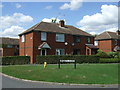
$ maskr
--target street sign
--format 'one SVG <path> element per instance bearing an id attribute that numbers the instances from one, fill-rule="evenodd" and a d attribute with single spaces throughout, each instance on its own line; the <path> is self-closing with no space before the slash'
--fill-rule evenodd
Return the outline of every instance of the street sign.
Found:
<path id="1" fill-rule="evenodd" d="M 59 60 L 58 67 L 60 70 L 60 64 L 63 63 L 74 63 L 74 69 L 76 69 L 76 60 Z"/>

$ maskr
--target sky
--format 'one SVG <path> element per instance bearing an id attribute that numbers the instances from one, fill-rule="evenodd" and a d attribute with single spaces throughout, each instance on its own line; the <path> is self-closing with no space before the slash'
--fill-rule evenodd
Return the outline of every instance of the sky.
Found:
<path id="1" fill-rule="evenodd" d="M 99 34 L 105 31 L 114 31 L 114 32 L 118 30 L 118 2 L 80 2 L 80 0 L 72 0 L 69 2 L 2 2 L 0 5 L 0 13 L 1 11 L 0 18 L 0 36 L 5 37 L 9 37 L 18 38 L 18 34 L 19 34 L 26 30 L 32 26 L 42 21 L 47 22 L 51 22 L 51 19 L 56 18 L 57 18 L 57 22 L 59 22 L 59 20 L 65 20 L 65 24 L 70 25 L 72 25 L 78 28 L 82 29 L 82 30 L 94 35 L 95 34 Z"/>

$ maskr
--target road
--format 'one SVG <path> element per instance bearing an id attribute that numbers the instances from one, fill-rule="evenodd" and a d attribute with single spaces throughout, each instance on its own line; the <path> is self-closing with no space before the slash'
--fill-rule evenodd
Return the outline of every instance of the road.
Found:
<path id="1" fill-rule="evenodd" d="M 18 79 L 9 77 L 1 74 L 2 76 L 2 88 L 118 88 L 118 85 L 72 85 L 66 84 L 66 85 L 49 83 L 35 82 L 25 81 Z"/>

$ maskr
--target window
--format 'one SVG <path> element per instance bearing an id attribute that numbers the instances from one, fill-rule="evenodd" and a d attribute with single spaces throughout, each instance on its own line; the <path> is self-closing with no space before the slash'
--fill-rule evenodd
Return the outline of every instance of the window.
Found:
<path id="1" fill-rule="evenodd" d="M 64 49 L 56 49 L 56 55 L 64 55 L 65 51 Z"/>
<path id="2" fill-rule="evenodd" d="M 94 41 L 95 46 L 98 46 L 98 41 Z"/>
<path id="3" fill-rule="evenodd" d="M 26 36 L 22 35 L 22 42 L 25 42 L 25 37 Z"/>
<path id="4" fill-rule="evenodd" d="M 41 32 L 41 39 L 42 41 L 46 41 L 46 32 Z"/>
<path id="5" fill-rule="evenodd" d="M 80 41 L 80 36 L 72 36 L 74 37 L 74 41 L 75 43 L 79 43 Z"/>
<path id="6" fill-rule="evenodd" d="M 4 50 L 0 49 L 0 56 L 3 56 L 3 51 Z"/>
<path id="7" fill-rule="evenodd" d="M 117 40 L 115 40 L 115 45 L 117 45 Z"/>
<path id="8" fill-rule="evenodd" d="M 87 37 L 87 43 L 90 43 L 91 42 L 90 37 Z"/>
<path id="9" fill-rule="evenodd" d="M 64 36 L 64 34 L 56 34 L 56 41 L 59 42 L 64 42 L 65 41 Z"/>
<path id="10" fill-rule="evenodd" d="M 13 45 L 7 45 L 8 48 L 13 48 Z"/>
<path id="11" fill-rule="evenodd" d="M 73 55 L 80 55 L 80 49 L 74 49 L 73 51 Z"/>

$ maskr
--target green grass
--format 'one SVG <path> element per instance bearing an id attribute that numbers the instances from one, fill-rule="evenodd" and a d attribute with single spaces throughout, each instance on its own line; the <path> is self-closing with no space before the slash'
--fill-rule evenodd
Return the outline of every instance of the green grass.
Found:
<path id="1" fill-rule="evenodd" d="M 67 83 L 84 84 L 118 84 L 118 64 L 77 64 L 77 69 L 75 69 L 73 68 L 73 64 L 70 64 L 66 65 L 61 65 L 61 69 L 58 69 L 57 65 L 48 65 L 46 69 L 43 69 L 43 65 L 20 65 L 10 66 L 2 67 L 2 73 L 19 78 L 31 80 L 44 81 L 52 82 Z"/>

